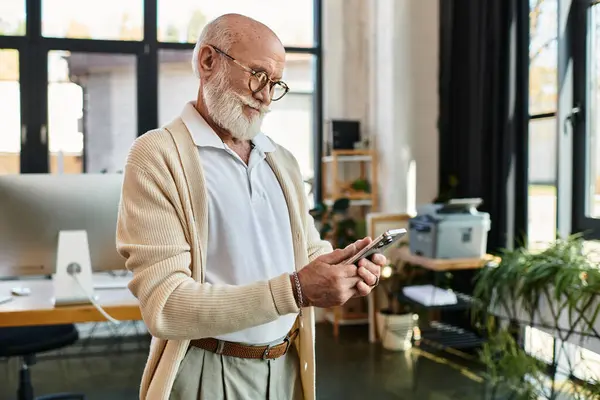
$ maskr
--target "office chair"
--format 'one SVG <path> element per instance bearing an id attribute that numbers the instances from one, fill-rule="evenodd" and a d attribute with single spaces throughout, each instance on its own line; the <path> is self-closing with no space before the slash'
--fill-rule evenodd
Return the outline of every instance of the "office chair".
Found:
<path id="1" fill-rule="evenodd" d="M 20 357 L 22 361 L 19 377 L 19 384 L 17 395 L 17 400 L 86 400 L 85 396 L 81 394 L 61 393 L 34 398 L 33 387 L 31 383 L 30 367 L 35 364 L 35 355 L 43 352 L 61 349 L 74 343 L 78 340 L 78 332 L 73 324 L 66 325 L 57 325 L 41 326 L 0 328 L 0 358 Z"/>

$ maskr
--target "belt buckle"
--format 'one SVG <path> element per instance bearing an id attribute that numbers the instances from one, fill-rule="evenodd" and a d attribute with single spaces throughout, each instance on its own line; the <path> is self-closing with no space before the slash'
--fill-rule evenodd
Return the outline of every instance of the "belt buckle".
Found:
<path id="1" fill-rule="evenodd" d="M 293 336 L 294 338 L 294 340 L 298 332 L 298 329 L 296 329 L 296 330 L 286 336 L 283 341 L 286 345 L 283 355 L 286 355 L 292 343 L 291 340 Z"/>
<path id="2" fill-rule="evenodd" d="M 282 342 L 286 345 L 285 347 L 285 351 L 284 349 L 283 355 L 286 355 L 289 349 L 291 344 L 290 339 L 287 335 Z"/>
<path id="3" fill-rule="evenodd" d="M 262 358 L 262 359 L 266 361 L 268 358 L 270 351 L 272 347 L 272 345 L 268 344 L 270 345 L 267 345 L 263 353 Z"/>
<path id="4" fill-rule="evenodd" d="M 218 356 L 219 355 L 223 354 L 223 352 L 225 345 L 225 341 L 221 340 L 217 340 L 217 346 L 215 352 Z"/>

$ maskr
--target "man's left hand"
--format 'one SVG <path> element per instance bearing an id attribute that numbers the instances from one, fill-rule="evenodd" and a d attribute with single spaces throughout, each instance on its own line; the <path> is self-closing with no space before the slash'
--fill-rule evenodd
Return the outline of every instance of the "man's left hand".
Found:
<path id="1" fill-rule="evenodd" d="M 374 287 L 376 287 L 379 282 L 382 267 L 388 264 L 387 258 L 381 254 L 376 254 L 371 257 L 371 260 L 363 259 L 358 262 L 358 275 L 363 281 L 358 282 L 356 286 L 360 296 L 365 296 L 369 294 Z"/>

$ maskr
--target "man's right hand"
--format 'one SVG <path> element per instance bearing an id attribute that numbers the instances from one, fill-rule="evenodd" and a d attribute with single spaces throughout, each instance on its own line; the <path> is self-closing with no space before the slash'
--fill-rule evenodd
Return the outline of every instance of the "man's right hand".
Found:
<path id="1" fill-rule="evenodd" d="M 357 265 L 344 265 L 343 262 L 353 256 L 359 251 L 371 243 L 371 238 L 365 238 L 354 243 L 343 249 L 338 249 L 330 253 L 321 256 L 317 258 L 298 272 L 298 278 L 300 282 L 304 306 L 312 306 L 324 308 L 343 305 L 357 293 L 357 283 L 363 279 L 357 274 Z"/>

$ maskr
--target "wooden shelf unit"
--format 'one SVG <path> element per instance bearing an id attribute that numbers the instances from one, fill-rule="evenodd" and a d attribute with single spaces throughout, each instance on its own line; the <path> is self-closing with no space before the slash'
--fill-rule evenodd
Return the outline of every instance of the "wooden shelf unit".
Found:
<path id="1" fill-rule="evenodd" d="M 322 184 L 323 202 L 330 207 L 337 199 L 346 198 L 350 200 L 350 207 L 361 207 L 361 213 L 365 219 L 368 212 L 376 212 L 379 199 L 377 173 L 377 155 L 374 150 L 366 149 L 362 150 L 332 150 L 331 154 L 322 158 Z M 339 335 L 339 326 L 354 325 L 367 325 L 369 321 L 368 307 L 362 312 L 345 309 L 349 307 L 336 307 L 325 310 L 325 319 L 333 324 L 333 334 L 336 339 Z M 371 192 L 358 192 L 351 189 L 351 185 L 353 181 L 345 182 L 340 179 L 341 164 L 359 163 L 358 178 L 368 180 Z M 331 172 L 332 179 L 331 186 L 328 176 Z"/>
<path id="2" fill-rule="evenodd" d="M 372 211 L 376 211 L 378 203 L 377 158 L 376 152 L 372 150 L 333 150 L 330 155 L 322 157 L 322 191 L 325 204 L 332 204 L 336 199 L 343 198 L 347 198 L 351 200 L 351 205 L 360 206 L 370 206 Z M 340 180 L 340 163 L 359 163 L 359 178 L 368 180 L 370 187 L 370 192 L 356 192 L 351 189 L 352 182 L 344 182 Z M 333 184 L 328 188 L 328 175 L 331 170 Z M 370 164 L 369 168 L 366 164 Z M 366 173 L 368 169 L 370 173 Z"/>

